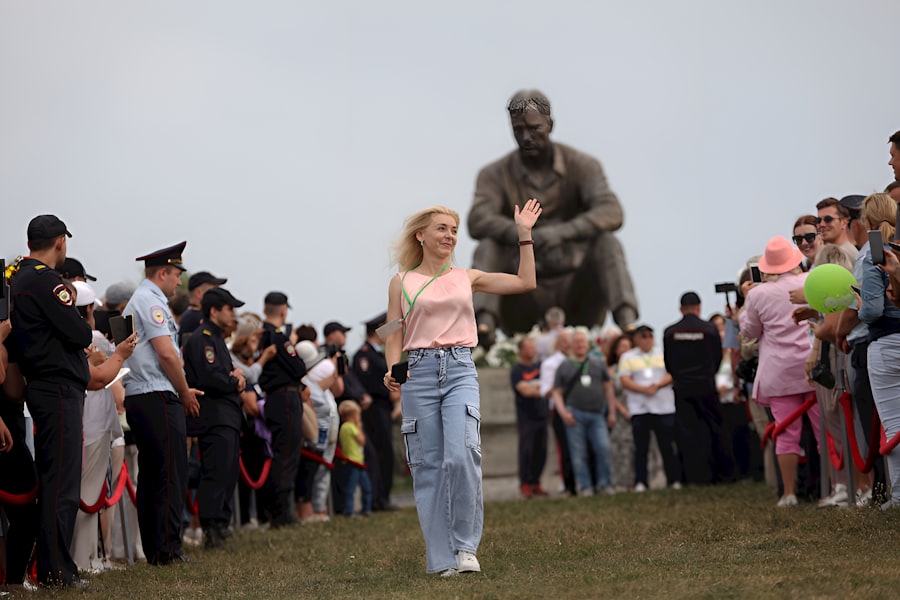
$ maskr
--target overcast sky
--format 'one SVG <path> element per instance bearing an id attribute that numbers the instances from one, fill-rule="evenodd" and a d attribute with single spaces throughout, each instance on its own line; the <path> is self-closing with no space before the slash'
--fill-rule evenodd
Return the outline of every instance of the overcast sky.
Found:
<path id="1" fill-rule="evenodd" d="M 553 103 L 556 139 L 598 157 L 625 209 L 625 226 L 619 233 L 638 292 L 643 320 L 659 328 L 677 319 L 677 297 L 688 288 L 699 291 L 707 313 L 721 306 L 712 283 L 728 279 L 775 234 L 790 235 L 792 223 L 824 197 L 879 191 L 890 181 L 887 138 L 900 127 L 899 2 L 891 0 L 550 2 L 315 2 L 11 1 L 0 3 L 0 255 L 9 260 L 26 251 L 25 225 L 35 214 L 56 213 L 74 234 L 68 250 L 98 277 L 97 292 L 122 279 L 140 280 L 136 256 L 187 239 L 186 266 L 229 278 L 228 289 L 257 311 L 267 290 L 284 290 L 291 298 L 293 323 L 341 320 L 360 332 L 361 323 L 384 309 L 390 273 L 388 248 L 408 213 L 438 202 L 467 215 L 478 169 L 515 147 L 504 106 L 516 89 L 538 87 Z M 469 267 L 474 244 L 462 227 L 456 263 Z"/>

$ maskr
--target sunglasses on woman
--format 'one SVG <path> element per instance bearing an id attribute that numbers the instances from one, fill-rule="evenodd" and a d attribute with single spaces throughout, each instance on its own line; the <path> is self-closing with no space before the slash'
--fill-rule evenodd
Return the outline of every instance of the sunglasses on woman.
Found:
<path id="1" fill-rule="evenodd" d="M 816 238 L 820 234 L 818 232 L 814 233 L 809 233 L 801 235 L 794 235 L 792 238 L 793 242 L 798 246 L 804 241 L 809 245 L 813 244 Z M 825 219 L 833 218 L 829 216 Z"/>

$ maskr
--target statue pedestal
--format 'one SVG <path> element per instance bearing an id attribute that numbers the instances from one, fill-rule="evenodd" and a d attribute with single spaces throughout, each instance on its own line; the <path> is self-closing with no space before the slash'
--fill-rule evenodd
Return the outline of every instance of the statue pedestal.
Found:
<path id="1" fill-rule="evenodd" d="M 482 468 L 484 477 L 505 477 L 518 475 L 518 438 L 516 425 L 515 402 L 513 391 L 510 382 L 509 369 L 484 367 L 478 369 L 480 391 Z"/>

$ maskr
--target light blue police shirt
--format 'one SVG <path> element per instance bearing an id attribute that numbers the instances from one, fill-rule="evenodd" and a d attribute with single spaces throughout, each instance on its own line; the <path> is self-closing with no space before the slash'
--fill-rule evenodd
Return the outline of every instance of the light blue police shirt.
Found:
<path id="1" fill-rule="evenodd" d="M 152 338 L 168 336 L 180 358 L 180 350 L 177 344 L 177 330 L 174 319 L 169 309 L 168 301 L 160 288 L 154 283 L 146 279 L 140 284 L 123 311 L 123 315 L 133 315 L 134 327 L 139 341 L 132 355 L 125 364 L 131 371 L 123 379 L 126 396 L 163 391 L 176 392 L 175 388 L 161 367 L 158 356 L 151 343 Z"/>

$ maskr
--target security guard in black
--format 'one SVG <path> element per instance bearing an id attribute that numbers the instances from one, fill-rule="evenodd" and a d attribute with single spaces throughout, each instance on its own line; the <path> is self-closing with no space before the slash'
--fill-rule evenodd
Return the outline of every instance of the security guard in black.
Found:
<path id="1" fill-rule="evenodd" d="M 199 519 L 206 534 L 206 546 L 213 548 L 223 545 L 232 513 L 231 502 L 239 474 L 239 439 L 242 417 L 240 392 L 244 389 L 245 383 L 241 371 L 234 368 L 229 351 L 225 343 L 223 327 L 234 319 L 233 308 L 243 306 L 243 302 L 236 299 L 225 288 L 213 288 L 205 293 L 202 299 L 203 323 L 186 341 L 183 352 L 186 378 L 189 385 L 205 393 L 200 399 L 200 431 L 198 437 L 201 466 L 201 477 L 198 492 Z"/>

